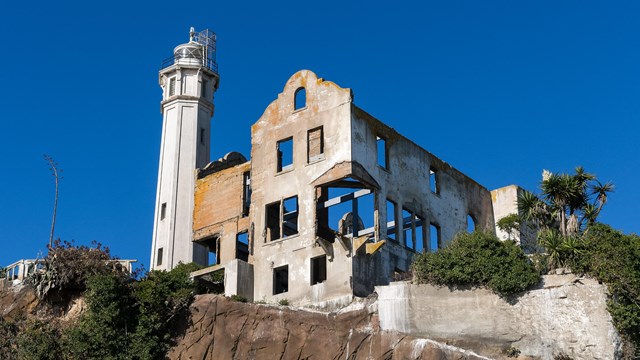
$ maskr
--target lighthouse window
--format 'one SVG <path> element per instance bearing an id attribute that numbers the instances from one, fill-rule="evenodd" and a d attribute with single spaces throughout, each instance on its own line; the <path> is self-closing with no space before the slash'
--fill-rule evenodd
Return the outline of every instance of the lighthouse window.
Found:
<path id="1" fill-rule="evenodd" d="M 200 143 L 203 145 L 205 145 L 205 129 L 201 127 L 200 130 Z"/>
<path id="2" fill-rule="evenodd" d="M 207 91 L 206 91 L 208 83 L 208 81 L 206 80 L 202 80 L 201 85 L 201 97 L 202 97 L 206 98 Z"/>
<path id="3" fill-rule="evenodd" d="M 175 84 L 176 80 L 175 77 L 173 77 L 169 79 L 169 96 L 171 96 L 175 95 Z"/>
<path id="4" fill-rule="evenodd" d="M 163 249 L 162 247 L 158 249 L 157 254 L 157 266 L 161 266 L 162 265 L 163 255 Z"/>

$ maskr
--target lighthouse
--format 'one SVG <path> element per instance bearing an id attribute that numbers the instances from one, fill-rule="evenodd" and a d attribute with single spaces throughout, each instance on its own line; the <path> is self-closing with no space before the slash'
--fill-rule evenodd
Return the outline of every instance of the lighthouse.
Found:
<path id="1" fill-rule="evenodd" d="M 173 56 L 163 61 L 159 76 L 159 84 L 163 91 L 161 103 L 162 123 L 162 132 L 150 267 L 153 270 L 170 270 L 180 262 L 185 263 L 194 262 L 207 265 L 208 250 L 203 246 L 193 242 L 192 218 L 194 203 L 194 193 L 196 169 L 204 167 L 210 160 L 210 138 L 211 122 L 214 112 L 213 98 L 219 84 L 219 77 L 215 58 L 216 52 L 216 34 L 209 30 L 196 32 L 192 26 L 189 35 L 189 42 L 178 46 L 174 50 Z"/>

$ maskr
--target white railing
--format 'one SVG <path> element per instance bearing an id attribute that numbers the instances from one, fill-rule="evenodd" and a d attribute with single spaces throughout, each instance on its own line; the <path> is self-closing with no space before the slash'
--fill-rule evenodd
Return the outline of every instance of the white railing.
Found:
<path id="1" fill-rule="evenodd" d="M 20 283 L 30 274 L 38 270 L 43 270 L 45 261 L 42 259 L 21 259 L 9 265 L 5 268 L 4 274 L 0 274 L 0 281 L 4 276 L 4 280 L 16 284 Z M 107 260 L 107 263 L 119 263 L 127 272 L 132 273 L 132 264 L 138 261 L 136 260 L 114 259 L 116 260 Z"/>

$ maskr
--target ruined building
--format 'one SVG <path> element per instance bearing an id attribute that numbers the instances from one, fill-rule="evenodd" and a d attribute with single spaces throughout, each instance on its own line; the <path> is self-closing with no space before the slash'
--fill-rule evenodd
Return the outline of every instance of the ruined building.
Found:
<path id="1" fill-rule="evenodd" d="M 197 33 L 192 30 L 190 42 L 175 48 L 174 55 L 161 70 L 163 129 L 151 261 L 152 269 L 170 269 L 180 262 L 196 262 L 210 266 L 194 274 L 204 279 L 212 273 L 224 269 L 226 294 L 242 294 L 250 299 L 270 301 L 285 299 L 292 302 L 334 306 L 347 303 L 355 296 L 367 296 L 375 285 L 382 285 L 403 277 L 409 268 L 413 255 L 422 251 L 434 251 L 450 242 L 456 233 L 477 228 L 495 231 L 495 219 L 517 211 L 516 201 L 519 188 L 512 186 L 491 192 L 467 176 L 425 150 L 355 105 L 352 92 L 305 70 L 296 73 L 287 80 L 283 90 L 251 128 L 251 158 L 232 151 L 219 161 L 209 162 L 210 142 L 210 121 L 213 114 L 213 96 L 219 82 L 215 59 L 215 35 L 207 30 Z"/>

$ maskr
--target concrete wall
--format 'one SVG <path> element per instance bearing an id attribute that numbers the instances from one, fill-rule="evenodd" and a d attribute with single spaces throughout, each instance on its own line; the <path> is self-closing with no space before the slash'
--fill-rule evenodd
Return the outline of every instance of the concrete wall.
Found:
<path id="1" fill-rule="evenodd" d="M 381 328 L 429 338 L 446 340 L 451 343 L 468 348 L 487 356 L 499 355 L 502 348 L 516 347 L 525 355 L 549 359 L 562 352 L 574 359 L 616 359 L 620 354 L 620 341 L 606 307 L 606 288 L 593 280 L 567 275 L 546 275 L 542 288 L 528 292 L 511 304 L 485 289 L 463 290 L 453 290 L 426 285 L 413 285 L 406 283 L 393 283 L 388 286 L 376 287 Z"/>
<path id="2" fill-rule="evenodd" d="M 226 263 L 224 267 L 225 275 L 224 283 L 225 289 L 225 296 L 240 295 L 246 297 L 248 301 L 252 302 L 254 299 L 254 295 L 253 266 L 250 264 L 241 260 L 236 259 Z"/>
<path id="3" fill-rule="evenodd" d="M 432 222 L 440 227 L 442 246 L 446 245 L 459 232 L 467 230 L 467 214 L 475 219 L 476 227 L 493 231 L 494 223 L 490 192 L 470 178 L 414 143 L 362 110 L 354 106 L 352 129 L 352 153 L 353 161 L 362 164 L 380 185 L 378 196 L 378 215 L 380 219 L 386 219 L 386 198 L 396 202 L 399 220 L 403 207 L 425 219 L 426 240 L 430 238 L 429 226 Z M 388 162 L 387 170 L 378 166 L 376 154 L 376 136 L 386 137 Z M 438 190 L 436 194 L 430 190 L 430 169 L 435 169 L 437 174 Z M 386 234 L 386 221 L 380 221 L 380 234 Z M 406 244 L 400 233 L 398 239 L 400 244 Z"/>
<path id="4" fill-rule="evenodd" d="M 495 220 L 496 222 L 506 216 L 513 214 L 520 214 L 518 207 L 518 198 L 525 190 L 515 185 L 511 185 L 491 191 L 491 195 Z M 495 230 L 498 237 L 503 240 L 513 240 L 523 248 L 525 252 L 532 253 L 540 250 L 537 241 L 537 232 L 533 226 L 529 226 L 526 222 L 522 222 L 518 231 L 512 235 L 500 230 L 496 225 Z"/>
<path id="5" fill-rule="evenodd" d="M 316 77 L 312 72 L 304 70 L 293 74 L 276 100 L 269 105 L 262 116 L 252 127 L 251 171 L 253 192 L 250 218 L 254 228 L 253 255 L 250 259 L 254 266 L 256 300 L 276 301 L 283 298 L 302 303 L 351 295 L 351 259 L 348 251 L 337 242 L 331 245 L 333 255 L 327 260 L 327 280 L 324 284 L 311 285 L 310 258 L 325 254 L 325 250 L 316 244 L 315 231 L 316 192 L 312 182 L 337 164 L 350 161 L 350 135 L 349 131 L 351 91 Z M 265 223 L 265 207 L 269 204 L 298 195 L 298 234 L 273 241 L 268 241 Z M 307 157 L 307 131 L 323 126 L 325 149 L 323 158 L 309 163 Z M 277 141 L 293 137 L 293 168 L 277 173 Z M 273 296 L 273 268 L 288 265 L 288 292 Z M 296 90 L 302 87 L 306 89 L 306 106 L 300 109 L 294 109 L 294 98 Z"/>

